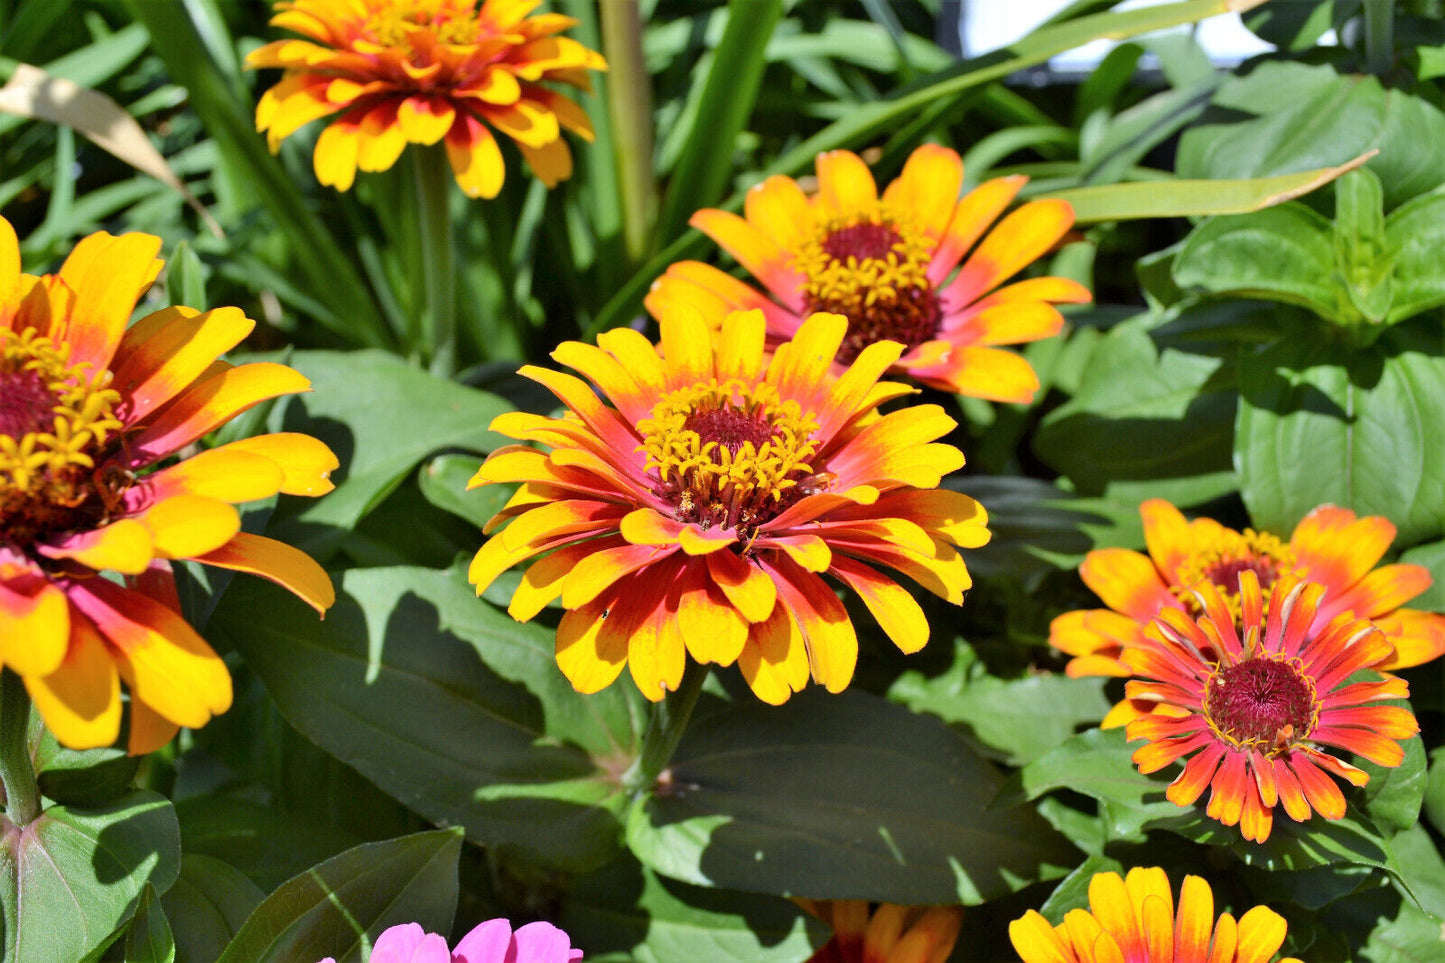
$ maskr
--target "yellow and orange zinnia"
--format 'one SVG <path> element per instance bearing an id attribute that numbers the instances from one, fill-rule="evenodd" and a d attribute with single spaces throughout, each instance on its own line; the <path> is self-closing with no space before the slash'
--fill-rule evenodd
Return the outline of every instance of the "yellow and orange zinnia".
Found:
<path id="1" fill-rule="evenodd" d="M 998 287 L 1061 240 L 1073 223 L 1073 208 L 1061 200 L 1027 202 L 990 229 L 1028 179 L 1017 175 L 990 180 L 960 199 L 964 167 L 956 151 L 926 144 L 912 153 L 900 176 L 879 196 L 871 171 L 856 154 L 839 150 L 817 156 L 818 192 L 810 196 L 791 178 L 774 175 L 747 194 L 744 218 L 714 208 L 696 212 L 690 223 L 727 251 L 767 289 L 767 295 L 705 263 L 689 261 L 672 265 L 646 298 L 647 308 L 659 320 L 680 311 L 697 310 L 714 319 L 731 310 L 760 309 L 767 316 L 770 344 L 788 340 L 811 312 L 835 312 L 850 320 L 837 360 L 843 366 L 874 342 L 893 339 L 906 347 L 890 370 L 941 390 L 1006 402 L 1029 402 L 1040 382 L 1025 359 L 998 347 L 1052 336 L 1060 330 L 1063 318 L 1053 304 L 1087 302 L 1091 294 L 1076 282 L 1060 277 L 1040 277 Z"/>
<path id="2" fill-rule="evenodd" d="M 1252 571 L 1267 594 L 1276 580 L 1287 575 L 1321 584 L 1325 593 L 1317 611 L 1322 622 L 1346 611 L 1373 622 L 1395 649 L 1378 668 L 1386 671 L 1419 665 L 1445 653 L 1445 616 L 1400 607 L 1432 584 L 1427 568 L 1409 563 L 1375 567 L 1395 537 L 1395 526 L 1378 515 L 1358 519 L 1352 511 L 1332 505 L 1318 506 L 1297 525 L 1288 544 L 1268 532 L 1234 531 L 1207 517 L 1188 521 L 1171 503 L 1153 498 L 1140 506 L 1148 555 L 1116 547 L 1089 552 L 1080 568 L 1081 578 L 1110 608 L 1068 612 L 1052 621 L 1049 643 L 1073 657 L 1065 669 L 1070 676 L 1130 675 L 1121 653 L 1142 639 L 1145 626 L 1166 608 L 1182 608 L 1199 614 L 1191 589 L 1202 580 L 1215 586 L 1238 613 L 1237 581 L 1240 571 Z M 1106 728 L 1122 725 L 1152 706 L 1122 701 L 1103 723 Z"/>
<path id="3" fill-rule="evenodd" d="M 1059 926 L 1052 926 L 1039 912 L 1031 911 L 1009 925 L 1010 938 L 1023 963 L 1270 963 L 1282 946 L 1288 931 L 1285 919 L 1264 905 L 1254 906 L 1237 919 L 1227 911 L 1215 919 L 1214 897 L 1210 884 L 1198 876 L 1186 875 L 1180 888 L 1177 912 L 1170 882 L 1163 868 L 1132 868 L 1124 879 L 1112 871 L 1093 875 L 1089 885 L 1090 910 L 1072 909 Z M 1301 963 L 1291 956 L 1277 963 Z"/>
<path id="4" fill-rule="evenodd" d="M 130 692 L 130 750 L 139 754 L 165 744 L 180 725 L 198 727 L 231 704 L 231 681 L 224 663 L 180 615 L 169 560 L 183 559 L 261 575 L 287 587 L 321 612 L 335 601 L 330 579 L 306 554 L 271 539 L 242 532 L 235 504 L 285 492 L 318 496 L 331 488 L 327 475 L 338 463 L 327 446 L 307 436 L 281 432 L 233 442 L 155 470 L 160 463 L 259 401 L 310 388 L 305 377 L 274 362 L 232 366 L 217 357 L 243 340 L 255 323 L 229 306 L 201 313 L 181 306 L 158 310 L 126 328 L 136 302 L 160 271 L 159 238 L 143 234 L 94 234 L 79 242 L 56 275 L 23 275 L 16 236 L 8 222 L 0 218 L 0 664 L 21 676 L 44 721 L 62 743 L 79 749 L 110 744 L 117 738 L 122 712 L 119 683 L 123 678 Z"/>
<path id="5" fill-rule="evenodd" d="M 345 191 L 352 185 L 356 172 L 390 169 L 408 143 L 431 145 L 443 142 L 457 181 L 467 196 L 492 198 L 500 191 L 505 175 L 504 161 L 493 131 L 507 134 L 536 175 L 550 187 L 572 175 L 572 156 L 562 134 L 563 127 L 590 141 L 594 135 L 589 120 L 576 102 L 542 82 L 558 83 L 590 91 L 589 70 L 607 69 L 601 55 L 560 34 L 577 21 L 558 14 L 531 15 L 541 0 L 445 0 L 293 0 L 279 3 L 271 24 L 309 37 L 271 42 L 248 55 L 248 67 L 285 69 L 282 80 L 264 93 L 256 109 L 257 130 L 266 132 L 273 152 L 288 135 L 311 121 L 337 114 L 317 140 L 313 163 L 320 183 Z"/>
<path id="6" fill-rule="evenodd" d="M 1369 774 L 1322 749 L 1331 746 L 1353 752 L 1380 766 L 1397 767 L 1405 757 L 1400 741 L 1420 731 L 1413 714 L 1403 707 L 1377 704 L 1380 700 L 1408 698 L 1408 685 L 1401 678 L 1345 683 L 1355 672 L 1380 666 L 1393 652 L 1382 631 L 1346 611 L 1325 622 L 1319 616 L 1325 587 L 1285 575 L 1275 582 L 1266 607 L 1256 572 L 1247 569 L 1238 575 L 1237 616 L 1225 594 L 1208 582 L 1199 583 L 1198 604 L 1203 614 L 1197 619 L 1176 608 L 1163 610 L 1138 646 L 1126 649 L 1122 658 L 1134 677 L 1126 685 L 1126 698 L 1159 703 L 1168 710 L 1139 716 L 1126 726 L 1128 740 L 1148 740 L 1132 757 L 1143 773 L 1152 773 L 1188 756 L 1183 770 L 1165 791 L 1168 800 L 1190 807 L 1208 787 L 1213 787 L 1206 814 L 1228 826 L 1238 824 L 1246 840 L 1263 841 L 1270 835 L 1276 803 L 1295 821 L 1308 820 L 1313 810 L 1329 820 L 1343 817 L 1347 804 L 1329 773 L 1362 787 Z"/>
<path id="7" fill-rule="evenodd" d="M 630 328 L 605 332 L 594 346 L 564 342 L 551 357 L 585 375 L 616 407 L 606 405 L 586 381 L 529 365 L 520 372 L 550 389 L 570 409 L 560 420 L 514 412 L 495 419 L 493 430 L 552 449 L 510 446 L 491 454 L 471 484 L 521 482 L 516 494 L 486 529 L 510 523 L 481 547 L 469 571 L 480 592 L 512 564 L 546 553 L 526 570 L 508 612 L 525 621 L 558 597 L 565 610 L 555 640 L 558 665 L 577 690 L 592 693 L 613 682 L 626 664 L 642 693 L 655 701 L 679 686 L 687 653 L 700 663 L 736 664 L 761 700 L 780 704 L 812 678 L 836 693 L 850 682 L 858 654 L 854 625 L 824 573 L 854 590 L 898 647 L 910 653 L 925 645 L 930 627 L 913 595 L 875 567 L 894 568 L 952 603 L 972 584 L 957 548 L 986 543 L 985 513 L 973 499 L 934 486 L 964 462 L 960 451 L 937 440 L 955 425 L 937 405 L 920 405 L 880 415 L 876 406 L 911 389 L 877 380 L 903 350 L 891 341 L 868 346 L 836 379 L 828 373 L 848 326 L 841 315 L 814 314 L 768 360 L 761 312 L 729 314 L 716 334 L 695 314 L 665 317 L 658 348 Z"/>
<path id="8" fill-rule="evenodd" d="M 944 963 L 952 952 L 961 930 L 963 909 L 959 906 L 912 907 L 885 903 L 870 912 L 869 903 L 859 900 L 810 900 L 798 899 L 798 903 L 807 911 L 830 925 L 834 935 L 811 955 L 805 963 Z"/>

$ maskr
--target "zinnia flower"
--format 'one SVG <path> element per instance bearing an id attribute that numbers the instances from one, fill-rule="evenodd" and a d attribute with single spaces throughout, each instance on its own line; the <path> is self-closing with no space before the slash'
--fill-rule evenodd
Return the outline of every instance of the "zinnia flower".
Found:
<path id="1" fill-rule="evenodd" d="M 590 142 L 594 131 L 578 103 L 541 83 L 546 80 L 590 91 L 588 71 L 607 68 L 602 56 L 559 33 L 577 22 L 558 14 L 530 15 L 540 0 L 441 0 L 293 0 L 279 3 L 271 25 L 301 33 L 310 40 L 286 39 L 267 44 L 247 56 L 249 68 L 284 68 L 282 80 L 264 93 L 257 107 L 256 122 L 275 152 L 282 140 L 312 120 L 337 114 L 317 140 L 313 163 L 320 183 L 345 191 L 352 185 L 356 172 L 390 169 L 408 143 L 431 145 L 443 141 L 458 183 L 469 197 L 496 197 L 505 177 L 505 164 L 492 130 L 509 136 L 535 174 L 550 188 L 571 175 L 572 157 L 560 130 L 567 128 Z"/>
<path id="2" fill-rule="evenodd" d="M 695 213 L 689 223 L 718 243 L 767 289 L 767 295 L 706 264 L 689 261 L 672 265 L 646 298 L 647 309 L 659 320 L 681 311 L 698 310 L 713 320 L 734 309 L 761 309 L 768 320 L 769 345 L 790 339 L 810 312 L 835 312 L 849 318 L 849 329 L 836 357 L 840 366 L 851 362 L 866 346 L 885 339 L 900 342 L 906 350 L 889 371 L 946 391 L 1008 402 L 1028 402 L 1040 384 L 1024 358 L 994 346 L 1027 342 L 1057 334 L 1063 321 L 1053 304 L 1089 301 L 1090 293 L 1075 281 L 1046 276 L 997 287 L 1059 242 L 1073 224 L 1073 209 L 1064 201 L 1044 200 L 1025 204 L 988 230 L 1028 179 L 1019 175 L 991 180 L 959 199 L 964 167 L 956 151 L 925 144 L 914 151 L 900 175 L 879 197 L 871 171 L 857 155 L 841 150 L 817 156 L 818 192 L 810 197 L 790 178 L 775 175 L 753 189 L 746 198 L 745 218 L 712 208 Z"/>
<path id="3" fill-rule="evenodd" d="M 976 547 L 988 539 L 984 511 L 972 498 L 934 487 L 964 461 L 957 448 L 933 442 L 955 425 L 937 406 L 923 405 L 879 415 L 876 407 L 910 389 L 876 381 L 903 349 L 893 342 L 868 346 L 836 380 L 827 373 L 847 328 L 841 315 L 813 315 L 765 362 L 762 313 L 741 311 L 726 318 L 716 342 L 701 317 L 681 315 L 662 320 L 660 350 L 630 328 L 603 333 L 597 346 L 565 342 L 551 356 L 587 376 L 616 407 L 606 407 L 586 381 L 529 365 L 519 372 L 547 387 L 571 410 L 560 420 L 513 412 L 495 419 L 492 430 L 549 446 L 550 452 L 514 445 L 493 452 L 470 484 L 523 483 L 486 530 L 511 522 L 482 546 L 469 570 L 479 592 L 516 562 L 550 552 L 526 570 L 508 611 L 525 622 L 558 597 L 566 610 L 557 633 L 557 664 L 579 692 L 594 692 L 613 682 L 626 663 L 643 694 L 655 701 L 680 684 L 687 652 L 699 663 L 737 664 L 758 697 L 778 705 L 812 678 L 836 693 L 847 686 L 855 666 L 858 642 L 848 612 L 821 574 L 828 573 L 855 591 L 899 648 L 910 653 L 926 644 L 929 624 L 914 597 L 874 566 L 893 567 L 956 605 L 971 582 L 955 546 Z"/>
<path id="4" fill-rule="evenodd" d="M 1208 883 L 1198 876 L 1185 875 L 1176 914 L 1171 884 L 1162 868 L 1132 868 L 1124 879 L 1112 871 L 1093 875 L 1089 887 L 1090 911 L 1072 909 L 1058 927 L 1052 926 L 1041 914 L 1032 910 L 1010 924 L 1010 938 L 1023 963 L 1268 963 L 1280 949 L 1287 933 L 1286 920 L 1264 905 L 1252 907 L 1238 919 L 1226 911 L 1215 922 L 1213 893 Z M 1292 956 L 1277 963 L 1301 963 Z"/>
<path id="5" fill-rule="evenodd" d="M 1374 568 L 1395 537 L 1396 527 L 1381 516 L 1357 518 L 1352 511 L 1332 505 L 1319 506 L 1301 520 L 1287 544 L 1268 532 L 1236 532 L 1207 517 L 1188 521 L 1171 503 L 1153 498 L 1140 506 L 1148 555 L 1116 547 L 1089 552 L 1080 568 L 1081 578 L 1110 608 L 1069 612 L 1053 620 L 1049 643 L 1074 657 L 1065 668 L 1068 676 L 1131 675 L 1121 656 L 1125 648 L 1142 640 L 1144 628 L 1166 608 L 1182 608 L 1200 614 L 1191 589 L 1202 580 L 1214 584 L 1238 619 L 1237 577 L 1241 571 L 1253 571 L 1265 594 L 1285 575 L 1318 583 L 1325 589 L 1316 617 L 1324 623 L 1345 611 L 1372 622 L 1392 644 L 1395 652 L 1377 667 L 1392 670 L 1419 665 L 1445 653 L 1445 616 L 1400 607 L 1430 586 L 1433 579 L 1423 565 L 1397 564 Z M 1105 728 L 1122 725 L 1152 706 L 1124 701 L 1104 721 Z"/>
<path id="6" fill-rule="evenodd" d="M 911 907 L 882 903 L 870 913 L 868 902 L 858 900 L 815 901 L 799 899 L 800 906 L 832 927 L 835 935 L 808 959 L 807 963 L 943 963 L 953 950 L 961 928 L 963 910 L 960 906 L 938 907 Z"/>
<path id="7" fill-rule="evenodd" d="M 549 923 L 540 921 L 523 925 L 513 932 L 510 922 L 503 917 L 483 922 L 466 934 L 453 952 L 442 935 L 425 932 L 420 924 L 410 923 L 390 927 L 379 936 L 371 952 L 369 963 L 573 963 L 583 958 L 582 950 L 571 948 L 568 934 Z M 319 963 L 335 963 L 334 958 L 327 957 Z"/>
<path id="8" fill-rule="evenodd" d="M 1161 702 L 1175 711 L 1141 716 L 1127 724 L 1127 738 L 1148 740 L 1132 757 L 1143 773 L 1151 773 L 1187 756 L 1184 769 L 1166 790 L 1166 798 L 1180 806 L 1191 806 L 1207 787 L 1213 787 L 1206 814 L 1228 826 L 1239 824 L 1245 838 L 1262 842 L 1269 836 L 1276 802 L 1297 822 L 1309 818 L 1312 810 L 1331 820 L 1345 814 L 1345 798 L 1328 773 L 1362 787 L 1370 778 L 1366 772 L 1322 750 L 1328 745 L 1353 752 L 1380 766 L 1397 767 L 1404 759 L 1400 742 L 1420 731 L 1409 710 L 1376 702 L 1409 697 L 1407 683 L 1399 677 L 1343 684 L 1356 671 L 1379 667 L 1393 651 L 1381 630 L 1345 611 L 1324 624 L 1318 616 L 1325 587 L 1284 576 L 1275 582 L 1267 610 L 1256 573 L 1248 568 L 1239 574 L 1239 630 L 1227 597 L 1210 582 L 1199 583 L 1199 604 L 1204 613 L 1197 621 L 1177 608 L 1166 609 L 1152 624 L 1140 646 L 1127 648 L 1122 658 L 1135 678 L 1126 684 L 1126 697 Z"/>
<path id="9" fill-rule="evenodd" d="M 162 462 L 261 400 L 309 389 L 309 381 L 289 367 L 268 362 L 233 366 L 216 358 L 240 342 L 255 324 L 234 307 L 200 313 L 185 307 L 165 308 L 126 328 L 135 304 L 161 268 L 158 237 L 97 233 L 79 242 L 56 275 L 22 275 L 16 234 L 0 218 L 0 663 L 20 675 L 46 723 L 61 742 L 76 749 L 108 745 L 116 739 L 121 717 L 120 679 L 131 691 L 130 750 L 140 754 L 165 744 L 180 725 L 199 727 L 231 704 L 231 683 L 225 664 L 180 616 L 168 561 L 184 559 L 261 575 L 285 586 L 321 612 L 335 601 L 325 572 L 302 552 L 270 539 L 242 532 L 235 504 L 285 493 L 319 495 L 332 488 L 327 476 L 338 462 L 327 446 L 307 436 L 280 432 L 235 442 L 159 468 Z"/>

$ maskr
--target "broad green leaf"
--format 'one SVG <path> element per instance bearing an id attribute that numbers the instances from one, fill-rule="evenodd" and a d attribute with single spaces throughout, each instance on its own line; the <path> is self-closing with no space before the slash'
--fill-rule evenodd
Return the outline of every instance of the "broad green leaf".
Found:
<path id="1" fill-rule="evenodd" d="M 1077 726 L 1100 721 L 1112 705 L 1103 695 L 1104 678 L 1076 679 L 1058 675 L 1037 675 L 1006 681 L 977 670 L 984 668 L 970 654 L 957 659 L 948 672 L 930 679 L 915 671 L 906 672 L 889 690 L 889 698 L 908 706 L 912 711 L 930 713 L 953 725 L 964 725 L 976 739 L 1014 766 L 1025 765 L 1074 735 Z"/>
<path id="2" fill-rule="evenodd" d="M 1365 162 L 1367 156 L 1360 156 L 1340 164 L 1276 176 L 1234 179 L 1176 179 L 1090 186 L 1049 192 L 1045 196 L 1066 200 L 1074 208 L 1076 224 L 1148 218 L 1241 214 L 1269 208 L 1310 192 Z"/>
<path id="3" fill-rule="evenodd" d="M 1439 612 L 1445 609 L 1445 541 L 1438 541 L 1414 547 L 1403 553 L 1398 560 L 1402 563 L 1418 564 L 1428 569 L 1433 579 L 1431 586 L 1422 594 L 1410 600 L 1407 604 L 1410 608 Z"/>
<path id="4" fill-rule="evenodd" d="M 1111 872 L 1126 875 L 1127 869 L 1118 860 L 1104 855 L 1091 855 L 1063 879 L 1044 903 L 1037 910 L 1054 925 L 1058 925 L 1071 909 L 1089 909 L 1088 890 L 1094 876 L 1100 873 Z"/>
<path id="5" fill-rule="evenodd" d="M 1445 272 L 1440 271 L 1439 254 L 1445 244 L 1445 194 L 1436 192 L 1408 201 L 1392 212 L 1385 224 L 1385 243 L 1394 260 L 1393 295 L 1389 319 L 1392 323 L 1445 304 Z"/>
<path id="6" fill-rule="evenodd" d="M 912 903 L 983 902 L 1076 862 L 1077 854 L 1034 813 L 1024 808 L 988 812 L 987 805 L 1003 779 L 942 723 L 851 689 L 838 695 L 804 692 L 780 708 L 749 703 L 694 717 L 669 767 L 668 778 L 639 800 L 628 816 L 627 843 L 640 860 L 658 872 L 689 883 L 787 895 Z"/>
<path id="7" fill-rule="evenodd" d="M 356 844 L 358 840 L 346 832 L 270 806 L 208 792 L 182 800 L 176 806 L 184 852 L 188 855 L 203 855 L 224 863 L 245 876 L 262 889 L 269 890 L 312 865 Z"/>
<path id="8" fill-rule="evenodd" d="M 125 948 L 125 963 L 176 963 L 176 948 L 169 923 L 154 887 L 147 883 L 127 934 Z"/>
<path id="9" fill-rule="evenodd" d="M 401 482 L 425 456 L 443 447 L 488 452 L 506 441 L 487 429 L 492 419 L 511 407 L 502 398 L 435 377 L 381 351 L 331 352 L 296 352 L 283 360 L 312 380 L 312 391 L 275 406 L 268 422 L 271 430 L 301 431 L 328 442 L 343 464 L 332 476 L 336 490 L 306 505 L 299 514 L 267 533 L 317 554 L 336 544 L 352 526 Z"/>
<path id="10" fill-rule="evenodd" d="M 1163 794 L 1172 774 L 1152 777 L 1141 774 L 1131 757 L 1133 750 L 1126 742 L 1124 729 L 1093 729 L 1077 735 L 1019 770 L 1009 784 L 1010 793 L 1017 792 L 1023 799 L 1033 799 L 1058 789 L 1068 789 L 1101 801 L 1101 814 L 1111 837 L 1124 838 L 1135 836 L 1141 829 L 1153 823 L 1187 816 L 1190 812 L 1167 800 Z M 1012 799 L 1011 794 L 1000 799 Z"/>
<path id="11" fill-rule="evenodd" d="M 1364 320 L 1373 323 L 1384 322 L 1390 313 L 1393 297 L 1393 253 L 1387 245 L 1382 186 L 1374 173 L 1366 168 L 1347 173 L 1335 184 L 1336 212 L 1334 227 L 1334 244 L 1337 264 L 1351 305 Z"/>
<path id="12" fill-rule="evenodd" d="M 1221 381 L 1220 359 L 1157 346 L 1144 326 L 1150 320 L 1116 326 L 1098 341 L 1077 395 L 1045 418 L 1034 440 L 1034 449 L 1047 464 L 1068 476 L 1081 495 L 1100 495 L 1110 483 L 1121 481 L 1149 482 L 1163 498 L 1162 484 L 1228 470 L 1237 396 Z"/>
<path id="13" fill-rule="evenodd" d="M 1338 275 L 1331 223 L 1303 204 L 1289 204 L 1244 216 L 1214 218 L 1200 225 L 1190 235 L 1174 261 L 1173 280 L 1179 287 L 1239 298 L 1263 298 L 1299 305 L 1337 324 L 1346 325 L 1357 319 L 1350 310 L 1348 293 Z"/>
<path id="14" fill-rule="evenodd" d="M 1370 775 L 1370 780 L 1361 791 L 1361 807 L 1372 822 L 1384 832 L 1397 832 L 1418 825 L 1426 785 L 1427 775 L 1426 755 L 1422 740 L 1417 737 L 1402 741 L 1406 757 L 1398 767 L 1383 767 L 1362 759 L 1356 760 L 1356 764 Z M 1389 703 L 1409 709 L 1408 703 L 1399 701 Z"/>
<path id="15" fill-rule="evenodd" d="M 457 831 L 441 830 L 359 845 L 312 868 L 283 884 L 253 911 L 216 963 L 294 963 L 332 957 L 340 963 L 360 963 L 363 952 L 387 926 L 418 921 L 428 932 L 449 933 L 456 905 L 458 890 L 457 864 L 463 839 Z"/>
<path id="16" fill-rule="evenodd" d="M 484 459 L 476 456 L 452 453 L 439 456 L 430 460 L 419 470 L 419 485 L 422 495 L 432 504 L 467 520 L 480 529 L 507 503 L 516 487 L 509 485 L 488 485 L 472 490 L 467 489 L 467 483 L 475 474 Z"/>
<path id="17" fill-rule="evenodd" d="M 1243 498 L 1257 529 L 1287 533 L 1313 507 L 1328 502 L 1350 508 L 1360 515 L 1385 515 L 1399 527 L 1396 544 L 1403 547 L 1440 536 L 1445 509 L 1445 449 L 1437 443 L 1438 426 L 1445 423 L 1445 362 L 1436 332 L 1417 346 L 1393 327 L 1369 350 L 1350 349 L 1323 339 L 1288 339 L 1259 354 L 1245 356 L 1240 363 L 1241 398 L 1235 445 Z"/>
<path id="18" fill-rule="evenodd" d="M 35 760 L 38 785 L 47 798 L 66 805 L 89 806 L 103 805 L 128 792 L 140 761 L 117 747 L 79 751 L 61 747 L 47 728 L 42 732 Z"/>
<path id="19" fill-rule="evenodd" d="M 1369 963 L 1424 963 L 1445 958 L 1445 933 L 1438 918 L 1431 917 L 1406 900 L 1395 918 L 1384 921 L 1371 932 L 1367 943 L 1360 952 L 1360 959 Z"/>
<path id="20" fill-rule="evenodd" d="M 1445 139 L 1445 114 L 1426 100 L 1401 89 L 1386 90 L 1374 76 L 1338 73 L 1330 66 L 1274 61 L 1225 81 L 1214 101 L 1220 111 L 1217 123 L 1208 116 L 1182 136 L 1175 170 L 1184 178 L 1241 178 L 1266 177 L 1340 165 L 1373 150 L 1379 150 L 1369 165 L 1384 186 L 1387 210 L 1445 183 L 1434 145 Z M 1251 117 L 1239 120 L 1239 111 Z"/>
<path id="21" fill-rule="evenodd" d="M 1426 790 L 1423 802 L 1423 812 L 1437 832 L 1445 832 L 1445 746 L 1439 746 L 1430 751 Z"/>
<path id="22" fill-rule="evenodd" d="M 182 858 L 180 876 L 162 898 L 160 903 L 172 925 L 177 963 L 214 963 L 252 912 L 265 899 L 265 893 L 239 870 L 218 859 L 188 851 Z"/>
<path id="23" fill-rule="evenodd" d="M 1415 824 L 1404 829 L 1390 839 L 1390 848 L 1394 857 L 1394 864 L 1407 888 L 1408 894 L 1415 899 L 1420 907 L 1441 921 L 1445 921 L 1445 862 L 1433 837 L 1425 827 Z"/>
<path id="24" fill-rule="evenodd" d="M 687 960 L 691 963 L 795 963 L 808 957 L 827 937 L 826 928 L 784 898 L 689 885 L 660 876 L 626 854 L 600 870 L 575 879 L 556 923 L 570 935 L 574 946 L 585 948 L 587 960 L 609 953 L 625 954 L 628 959 L 662 962 Z"/>
<path id="25" fill-rule="evenodd" d="M 338 581 L 338 603 L 320 623 L 283 592 L 256 579 L 231 587 L 208 626 L 208 636 L 235 647 L 262 679 L 288 721 L 309 738 L 425 818 L 464 827 L 470 840 L 560 868 L 588 868 L 616 855 L 622 794 L 615 778 L 631 758 L 633 747 L 628 699 L 620 685 L 586 698 L 575 693 L 555 666 L 552 630 L 518 623 L 477 598 L 461 573 L 402 568 L 351 570 Z"/>
<path id="26" fill-rule="evenodd" d="M 977 499 L 987 509 L 992 536 L 988 544 L 965 554 L 967 565 L 974 578 L 1019 578 L 1077 565 L 1085 553 L 1096 546 L 1080 527 L 1090 524 L 1107 524 L 1107 519 L 1087 509 L 1076 509 L 1072 497 L 1053 484 L 1037 479 L 1013 476 L 962 475 L 945 480 L 945 487 L 956 489 Z"/>
<path id="27" fill-rule="evenodd" d="M 0 877 L 0 902 L 4 915 L 4 960 L 8 963 L 74 963 L 109 939 L 134 912 L 147 883 L 164 892 L 176 878 L 180 859 L 180 841 L 173 809 L 168 801 L 154 792 L 137 790 L 103 807 L 87 809 L 52 806 L 24 828 L 8 827 L 0 844 L 4 870 Z"/>

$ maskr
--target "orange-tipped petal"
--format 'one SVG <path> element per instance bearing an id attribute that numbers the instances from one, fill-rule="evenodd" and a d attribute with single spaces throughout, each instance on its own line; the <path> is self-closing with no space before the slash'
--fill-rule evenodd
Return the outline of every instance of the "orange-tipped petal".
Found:
<path id="1" fill-rule="evenodd" d="M 263 577 L 290 591 L 321 615 L 335 603 L 335 591 L 330 578 L 315 560 L 304 552 L 282 542 L 262 536 L 239 532 L 218 548 L 194 557 L 194 561 L 232 570 L 245 572 Z"/>

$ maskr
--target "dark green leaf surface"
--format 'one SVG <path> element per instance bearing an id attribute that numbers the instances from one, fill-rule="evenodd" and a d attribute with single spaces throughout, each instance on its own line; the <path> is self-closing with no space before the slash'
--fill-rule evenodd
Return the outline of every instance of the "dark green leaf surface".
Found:
<path id="1" fill-rule="evenodd" d="M 0 877 L 0 900 L 5 918 L 4 959 L 8 963 L 74 963 L 105 941 L 132 915 L 147 884 L 163 892 L 175 880 L 180 860 L 180 841 L 173 809 L 167 800 L 155 793 L 137 790 L 104 807 L 83 810 L 54 805 L 22 830 L 8 824 L 0 844 L 5 870 Z"/>
<path id="2" fill-rule="evenodd" d="M 169 924 L 153 885 L 147 884 L 126 937 L 125 952 L 125 963 L 176 963 L 176 948 Z"/>
<path id="3" fill-rule="evenodd" d="M 469 839 L 490 846 L 513 848 L 554 867 L 586 868 L 615 855 L 622 798 L 614 777 L 632 757 L 631 714 L 621 685 L 587 698 L 577 695 L 554 666 L 552 631 L 518 623 L 476 598 L 461 573 L 402 568 L 352 570 L 338 583 L 338 603 L 320 623 L 278 588 L 253 580 L 232 587 L 207 629 L 241 651 L 293 726 L 401 802 L 431 820 L 465 827 Z"/>
<path id="4" fill-rule="evenodd" d="M 457 899 L 457 862 L 462 841 L 459 832 L 442 830 L 357 846 L 291 879 L 266 898 L 251 914 L 216 963 L 293 963 L 332 957 L 340 963 L 361 963 L 363 945 L 368 946 L 388 926 L 417 921 L 429 932 L 449 933 Z"/>
<path id="5" fill-rule="evenodd" d="M 1242 494 L 1256 528 L 1285 534 L 1315 505 L 1332 503 L 1353 509 L 1359 515 L 1386 515 L 1398 525 L 1397 545 L 1404 546 L 1440 538 L 1445 509 L 1445 451 L 1436 436 L 1445 419 L 1445 362 L 1437 345 L 1426 351 L 1395 337 L 1392 328 L 1372 350 L 1352 351 L 1321 340 L 1292 339 L 1240 362 L 1241 396 L 1235 458 L 1240 471 Z"/>
<path id="6" fill-rule="evenodd" d="M 265 893 L 238 870 L 223 861 L 204 855 L 188 852 L 182 858 L 180 876 L 162 898 L 161 904 L 171 925 L 176 951 L 176 963 L 214 963 L 252 912 L 265 899 Z"/>
<path id="7" fill-rule="evenodd" d="M 1002 778 L 942 723 L 850 689 L 836 696 L 806 691 L 779 708 L 750 703 L 694 719 L 670 766 L 668 779 L 633 808 L 628 823 L 628 844 L 643 862 L 662 874 L 696 884 L 808 897 L 883 900 L 904 903 L 982 902 L 1075 862 L 1076 854 L 1034 813 L 1025 808 L 985 811 Z"/>

